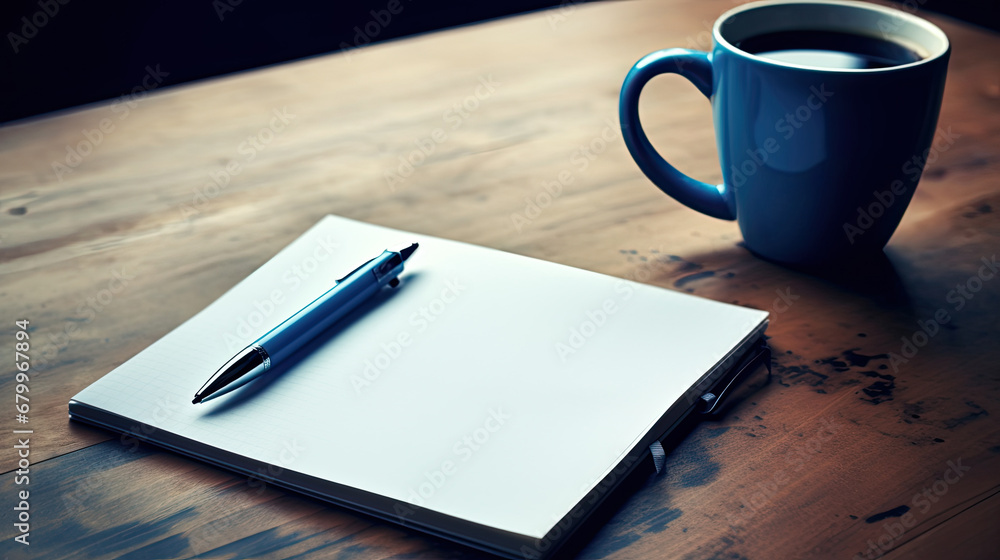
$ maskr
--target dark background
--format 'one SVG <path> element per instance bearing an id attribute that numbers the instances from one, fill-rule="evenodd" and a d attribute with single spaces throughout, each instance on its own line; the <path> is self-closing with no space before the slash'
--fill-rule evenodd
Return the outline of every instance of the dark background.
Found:
<path id="1" fill-rule="evenodd" d="M 178 0 L 170 3 L 79 0 L 5 0 L 0 7 L 0 28 L 5 36 L 0 51 L 0 123 L 126 94 L 143 82 L 148 66 L 170 73 L 157 88 L 351 47 L 371 41 L 380 41 L 573 2 L 554 0 L 513 0 L 502 2 L 443 0 L 397 0 L 396 15 L 387 10 L 391 0 L 361 0 L 344 5 L 316 0 L 296 0 L 292 2 L 266 2 L 262 0 Z M 923 9 L 940 12 L 1000 31 L 999 0 L 910 0 Z M 27 41 L 19 43 L 15 54 L 11 34 L 18 34 Z M 35 33 L 21 18 L 38 23 Z"/>

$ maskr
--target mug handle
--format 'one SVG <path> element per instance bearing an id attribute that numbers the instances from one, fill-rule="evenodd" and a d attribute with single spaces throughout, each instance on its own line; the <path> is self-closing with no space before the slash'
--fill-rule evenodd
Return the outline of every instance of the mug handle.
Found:
<path id="1" fill-rule="evenodd" d="M 682 173 L 662 158 L 653 147 L 643 130 L 639 119 L 638 104 L 641 91 L 648 81 L 659 74 L 674 73 L 685 77 L 710 99 L 712 94 L 712 68 L 708 53 L 687 49 L 673 48 L 654 52 L 640 59 L 627 74 L 621 91 L 619 103 L 619 117 L 625 143 L 632 156 L 646 176 L 665 193 L 688 207 L 713 217 L 728 220 L 735 220 L 735 209 L 729 206 L 730 190 L 724 184 L 712 185 L 693 179 Z"/>

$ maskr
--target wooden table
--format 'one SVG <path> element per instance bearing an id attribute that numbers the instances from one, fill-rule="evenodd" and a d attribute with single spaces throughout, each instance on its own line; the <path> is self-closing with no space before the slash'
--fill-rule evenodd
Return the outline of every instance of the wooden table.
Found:
<path id="1" fill-rule="evenodd" d="M 669 456 L 666 475 L 651 479 L 581 548 L 581 557 L 767 559 L 809 557 L 984 558 L 1000 554 L 996 528 L 1000 509 L 1000 341 L 1000 279 L 973 280 L 1000 249 L 1000 36 L 927 13 L 952 38 L 953 53 L 939 129 L 955 140 L 929 166 L 881 267 L 829 278 L 811 276 L 758 260 L 741 247 L 737 226 L 690 212 L 655 189 L 629 158 L 616 121 L 618 89 L 629 66 L 647 52 L 670 46 L 708 48 L 710 23 L 733 1 L 678 1 L 581 4 L 378 45 L 156 92 L 157 60 L 133 97 L 0 128 L 0 289 L 5 449 L 0 455 L 4 558 L 354 558 L 467 557 L 479 553 L 270 487 L 67 420 L 68 399 L 202 309 L 327 213 L 483 245 L 771 311 L 770 341 L 775 351 L 775 381 L 719 421 L 700 425 Z M 657 78 L 643 98 L 643 117 L 654 143 L 685 171 L 703 180 L 720 181 L 708 103 L 693 87 L 678 78 Z M 14 319 L 31 320 L 30 423 L 14 422 Z M 30 546 L 15 543 L 12 510 L 19 490 L 30 489 Z M 12 429 L 31 428 L 29 485 L 19 485 Z M 951 321 L 925 336 L 916 334 L 941 308 Z M 904 338 L 926 343 L 904 361 Z M 542 196 L 554 180 L 565 184 L 557 197 Z M 958 284 L 979 290 L 956 297 Z"/>

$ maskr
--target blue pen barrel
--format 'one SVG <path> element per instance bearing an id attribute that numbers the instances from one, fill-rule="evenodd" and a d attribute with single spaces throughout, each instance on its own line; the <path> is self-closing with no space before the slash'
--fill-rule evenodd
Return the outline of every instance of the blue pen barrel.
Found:
<path id="1" fill-rule="evenodd" d="M 272 368 L 276 366 L 316 336 L 349 313 L 360 304 L 372 296 L 388 282 L 388 278 L 376 273 L 403 266 L 398 254 L 387 252 L 361 267 L 346 277 L 335 286 L 305 307 L 261 337 L 256 343 L 262 346 L 270 356 Z M 389 262 L 394 254 L 396 258 L 394 262 Z"/>

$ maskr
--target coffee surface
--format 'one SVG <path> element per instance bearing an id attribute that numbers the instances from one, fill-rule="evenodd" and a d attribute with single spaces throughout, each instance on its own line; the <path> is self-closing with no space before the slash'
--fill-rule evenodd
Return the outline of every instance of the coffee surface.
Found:
<path id="1" fill-rule="evenodd" d="M 762 34 L 736 42 L 735 46 L 746 52 L 782 62 L 825 68 L 852 69 L 867 69 L 892 67 L 920 61 L 921 55 L 898 43 L 877 37 L 846 32 L 819 30 L 793 30 Z"/>

